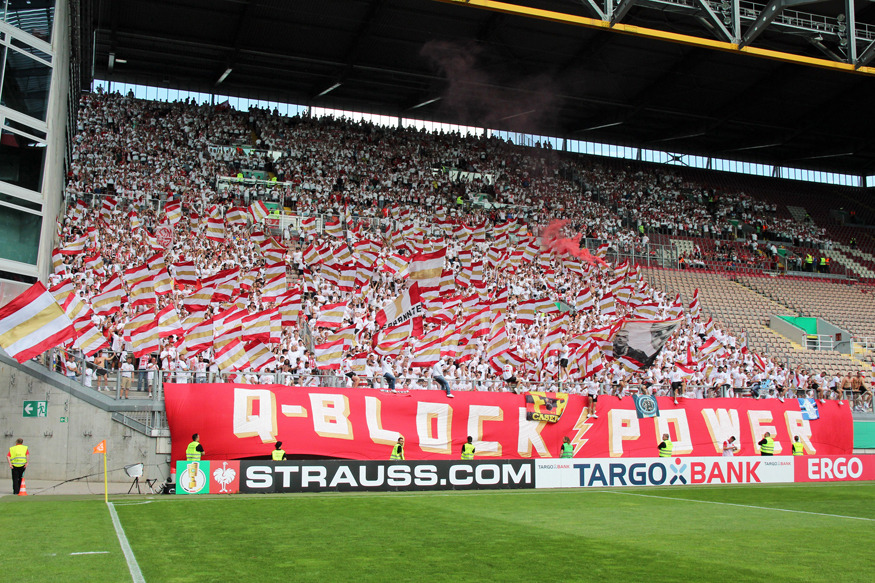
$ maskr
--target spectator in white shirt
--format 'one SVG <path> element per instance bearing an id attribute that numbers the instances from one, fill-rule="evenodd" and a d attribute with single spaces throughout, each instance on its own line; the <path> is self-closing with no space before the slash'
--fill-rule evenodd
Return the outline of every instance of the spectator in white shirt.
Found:
<path id="1" fill-rule="evenodd" d="M 444 377 L 443 374 L 443 370 L 444 364 L 442 359 L 439 359 L 432 367 L 432 372 L 431 370 L 432 377 L 446 393 L 447 398 L 453 398 L 454 396 L 451 391 L 450 385 Z"/>

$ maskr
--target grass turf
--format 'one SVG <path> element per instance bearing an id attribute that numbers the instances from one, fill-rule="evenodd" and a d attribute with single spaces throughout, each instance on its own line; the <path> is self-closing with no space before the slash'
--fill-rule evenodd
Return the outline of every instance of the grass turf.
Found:
<path id="1" fill-rule="evenodd" d="M 293 495 L 156 497 L 148 504 L 131 504 L 138 499 L 118 499 L 116 508 L 146 581 L 429 581 L 687 581 L 870 581 L 875 579 L 875 483 L 540 491 Z M 11 552 L 0 556 L 0 569 L 18 581 L 131 581 L 103 500 L 55 497 L 3 498 L 0 508 Z M 110 554 L 70 556 L 70 552 L 102 550 Z M 805 512 L 780 512 L 771 507 Z"/>

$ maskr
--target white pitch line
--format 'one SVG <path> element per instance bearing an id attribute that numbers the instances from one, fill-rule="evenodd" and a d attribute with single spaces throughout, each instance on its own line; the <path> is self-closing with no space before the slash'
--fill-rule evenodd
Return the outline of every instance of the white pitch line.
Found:
<path id="1" fill-rule="evenodd" d="M 109 551 L 88 551 L 84 552 L 74 552 L 70 553 L 70 556 L 85 555 L 107 554 L 109 554 Z"/>
<path id="2" fill-rule="evenodd" d="M 107 502 L 111 518 L 121 547 L 134 583 L 145 583 L 145 580 L 120 522 L 114 506 L 112 502 Z"/>
<path id="3" fill-rule="evenodd" d="M 722 505 L 754 509 L 776 511 L 820 516 L 868 521 L 875 522 L 875 519 L 871 518 L 842 515 L 797 510 L 771 507 L 766 507 L 714 501 L 692 499 L 642 494 L 628 492 L 605 490 L 595 490 L 598 492 L 612 494 L 641 497 L 688 502 L 695 502 L 709 504 Z"/>

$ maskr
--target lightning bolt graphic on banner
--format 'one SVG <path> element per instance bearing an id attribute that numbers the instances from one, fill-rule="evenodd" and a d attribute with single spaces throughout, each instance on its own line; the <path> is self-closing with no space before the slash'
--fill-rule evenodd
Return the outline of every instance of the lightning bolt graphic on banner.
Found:
<path id="1" fill-rule="evenodd" d="M 593 425 L 587 421 L 586 413 L 587 409 L 583 407 L 578 419 L 572 428 L 577 431 L 571 441 L 574 448 L 574 454 L 575 456 L 578 452 L 588 440 L 582 438 L 585 434 Z"/>

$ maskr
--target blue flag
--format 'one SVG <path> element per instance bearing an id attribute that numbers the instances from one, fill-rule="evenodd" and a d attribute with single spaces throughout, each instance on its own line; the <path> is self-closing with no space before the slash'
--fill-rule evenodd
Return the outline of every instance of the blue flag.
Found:
<path id="1" fill-rule="evenodd" d="M 644 396 L 634 395 L 634 400 L 637 416 L 639 418 L 658 417 L 659 415 L 658 403 L 654 397 L 649 395 L 642 395 Z"/>
<path id="2" fill-rule="evenodd" d="M 816 399 L 810 398 L 799 398 L 798 400 L 800 409 L 803 415 L 803 420 L 815 420 L 819 419 L 819 412 Z"/>

